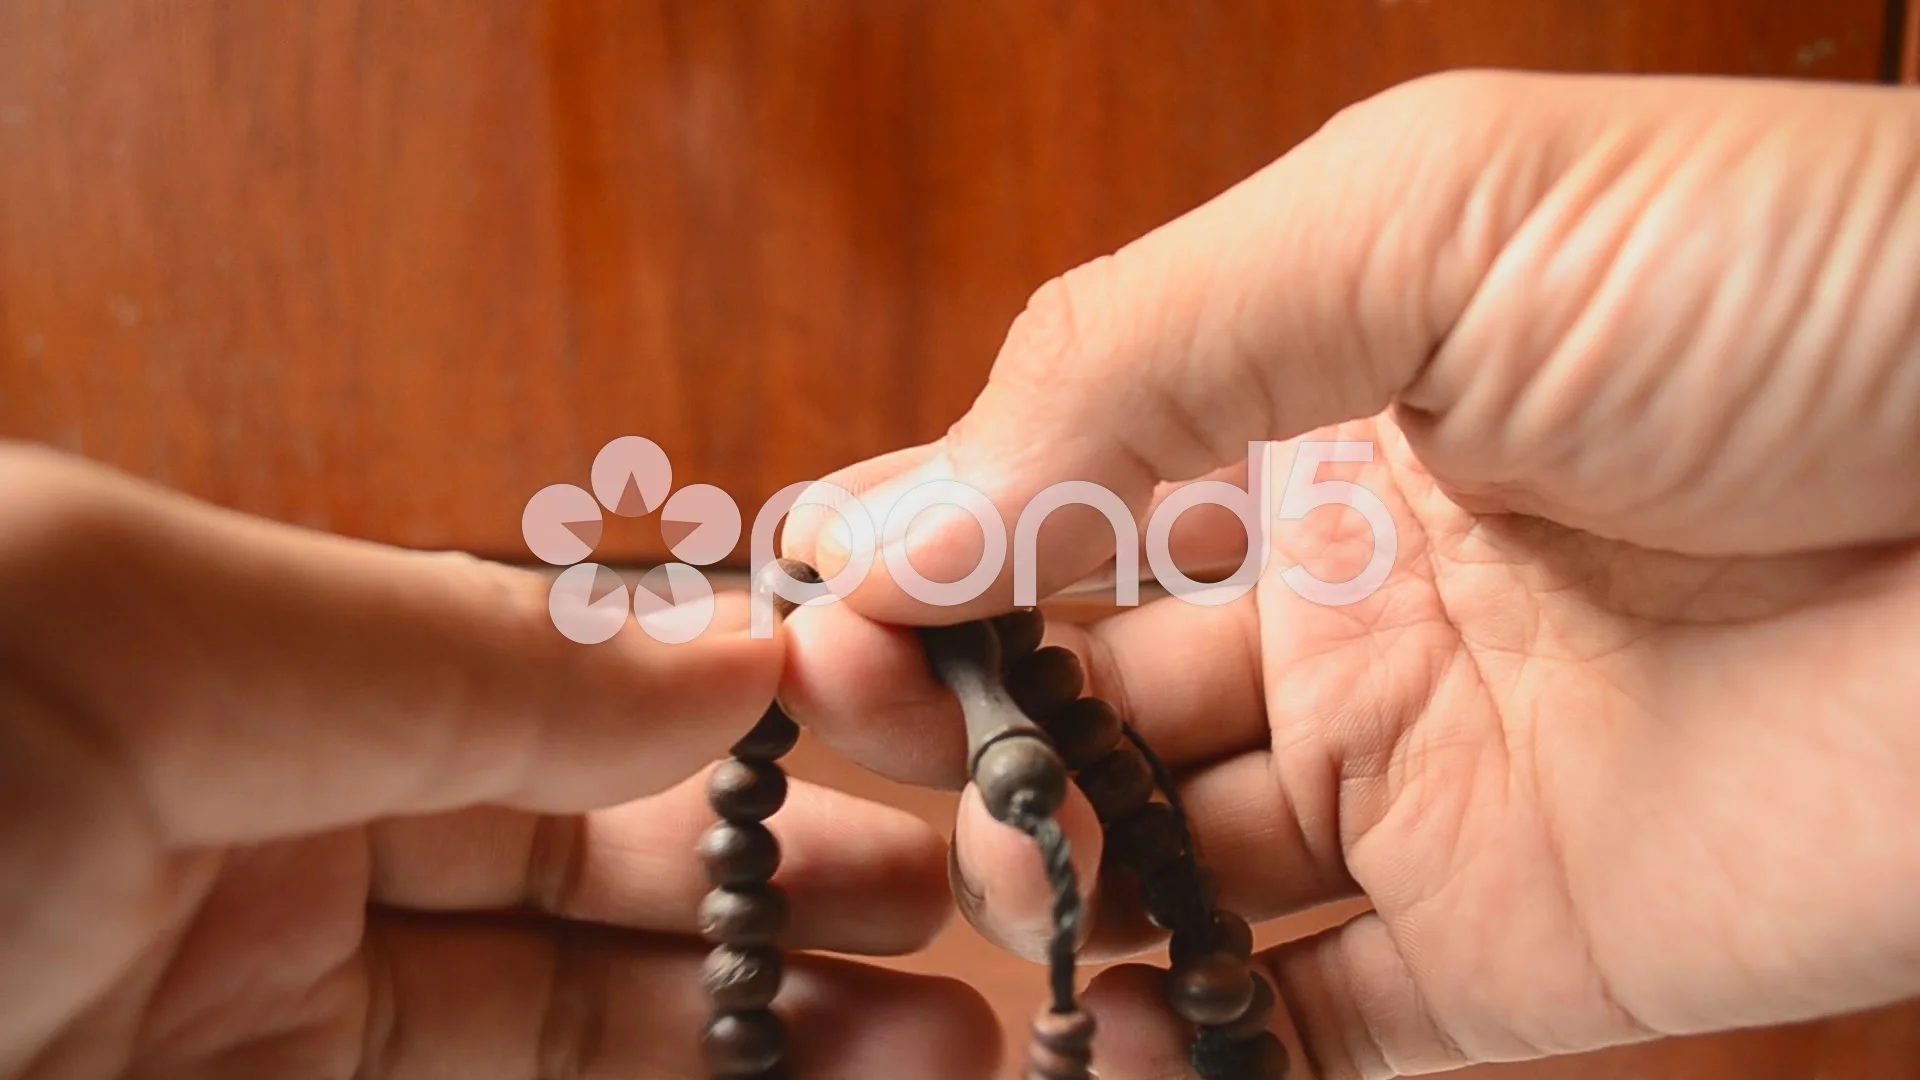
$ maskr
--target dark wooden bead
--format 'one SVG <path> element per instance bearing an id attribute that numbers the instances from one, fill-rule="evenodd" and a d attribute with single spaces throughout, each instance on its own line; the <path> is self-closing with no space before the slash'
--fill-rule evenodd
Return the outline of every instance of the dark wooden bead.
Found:
<path id="1" fill-rule="evenodd" d="M 1037 608 L 1026 608 L 993 618 L 991 622 L 1000 644 L 1003 667 L 1010 667 L 1041 647 L 1045 630 L 1045 618 Z"/>
<path id="2" fill-rule="evenodd" d="M 1102 822 L 1114 822 L 1130 816 L 1148 803 L 1154 791 L 1154 781 L 1146 760 L 1135 747 L 1128 743 L 1124 743 L 1086 766 L 1074 779 L 1091 804 Z"/>
<path id="3" fill-rule="evenodd" d="M 1171 807 L 1163 803 L 1150 803 L 1108 828 L 1106 849 L 1119 864 L 1137 876 L 1146 878 L 1183 858 L 1186 848 L 1178 821 Z"/>
<path id="4" fill-rule="evenodd" d="M 1204 917 L 1211 918 L 1212 912 L 1218 909 L 1220 901 L 1220 890 L 1217 875 L 1210 867 L 1197 864 L 1195 870 L 1197 891 L 1200 895 Z"/>
<path id="5" fill-rule="evenodd" d="M 1291 1064 L 1289 1052 L 1281 1039 L 1270 1031 L 1256 1036 L 1239 1047 L 1240 1070 L 1240 1080 L 1288 1080 Z"/>
<path id="6" fill-rule="evenodd" d="M 1168 977 L 1167 992 L 1168 1002 L 1175 1012 L 1190 1022 L 1203 1025 L 1223 1025 L 1238 1019 L 1247 1009 L 1255 992 L 1252 974 L 1246 961 L 1224 953 L 1212 953 L 1197 958 L 1184 965 L 1173 968 Z"/>
<path id="7" fill-rule="evenodd" d="M 1032 1024 L 1032 1035 L 1035 1040 L 1054 1049 L 1069 1053 L 1090 1052 L 1097 1027 L 1094 1019 L 1089 1013 L 1079 1010 L 1063 1014 L 1044 1007 L 1036 1015 Z"/>
<path id="8" fill-rule="evenodd" d="M 1176 965 L 1208 952 L 1225 952 L 1244 960 L 1250 959 L 1253 947 L 1253 932 L 1251 926 L 1240 916 L 1225 910 L 1215 910 L 1204 927 L 1191 930 L 1181 930 L 1174 933 L 1170 945 L 1170 960 Z"/>
<path id="9" fill-rule="evenodd" d="M 712 1017 L 705 1030 L 703 1042 L 709 1067 L 715 1075 L 726 1077 L 745 1077 L 771 1069 L 778 1065 L 786 1050 L 787 1036 L 785 1026 L 776 1014 L 766 1008 L 746 1011 L 725 1012 Z"/>
<path id="10" fill-rule="evenodd" d="M 710 951 L 702 966 L 702 982 L 718 1011 L 739 1011 L 761 1009 L 771 1004 L 780 989 L 783 975 L 783 961 L 779 950 L 768 947 L 738 947 L 722 945 Z"/>
<path id="11" fill-rule="evenodd" d="M 1017 705 L 1036 723 L 1042 723 L 1062 707 L 1078 698 L 1084 684 L 1084 676 L 1079 659 L 1071 650 L 1058 646 L 1046 646 L 1028 655 L 1007 670 L 1006 689 Z"/>
<path id="12" fill-rule="evenodd" d="M 1029 1044 L 1025 1080 L 1092 1080 L 1091 1059 L 1074 1057 L 1060 1054 L 1038 1044 Z"/>
<path id="13" fill-rule="evenodd" d="M 790 918 L 790 907 L 783 892 L 770 884 L 750 887 L 715 889 L 706 895 L 699 906 L 698 923 L 702 936 L 712 943 L 744 947 L 773 945 L 787 926 Z"/>
<path id="14" fill-rule="evenodd" d="M 731 822 L 758 822 L 777 812 L 783 804 L 788 792 L 788 779 L 780 766 L 771 761 L 750 761 L 735 758 L 721 761 L 710 775 L 707 787 L 709 804 L 717 814 Z"/>
<path id="15" fill-rule="evenodd" d="M 1199 1028 L 1189 1047 L 1188 1059 L 1193 1074 L 1202 1080 L 1242 1080 L 1244 1049 L 1243 1045 L 1225 1035 L 1221 1028 L 1204 1026 Z"/>
<path id="16" fill-rule="evenodd" d="M 777 840 L 765 826 L 755 823 L 740 823 L 721 821 L 710 827 L 701 837 L 698 850 L 704 862 L 710 883 L 717 887 L 733 887 L 764 883 L 770 879 L 779 866 L 780 850 Z"/>
<path id="17" fill-rule="evenodd" d="M 1035 733 L 1004 737 L 988 744 L 974 764 L 973 780 L 979 789 L 988 812 L 996 821 L 1010 822 L 1017 811 L 1041 817 L 1052 815 L 1064 799 L 1067 783 L 1066 770 L 1050 746 Z"/>
<path id="18" fill-rule="evenodd" d="M 1042 726 L 1069 771 L 1078 772 L 1120 745 L 1122 738 L 1122 721 L 1111 705 L 1098 698 L 1079 698 L 1065 705 L 1047 717 Z"/>
<path id="19" fill-rule="evenodd" d="M 758 594 L 770 597 L 775 612 L 781 619 L 789 616 L 799 606 L 796 602 L 774 590 L 772 583 L 776 576 L 783 574 L 794 581 L 811 588 L 800 590 L 806 599 L 825 593 L 821 576 L 815 568 L 808 564 L 795 559 L 779 558 L 765 565 L 753 585 Z"/>
<path id="20" fill-rule="evenodd" d="M 1235 1020 L 1219 1025 L 1226 1036 L 1237 1040 L 1246 1040 L 1255 1038 L 1268 1030 L 1277 1010 L 1277 997 L 1273 986 L 1265 977 L 1255 973 L 1253 977 L 1254 992 L 1244 1012 Z"/>
<path id="21" fill-rule="evenodd" d="M 1158 927 L 1176 932 L 1205 926 L 1218 902 L 1217 880 L 1207 867 L 1191 865 L 1183 859 L 1142 880 L 1140 894 L 1149 921 Z"/>
<path id="22" fill-rule="evenodd" d="M 1083 1011 L 1059 1014 L 1044 1008 L 1033 1020 L 1032 1035 L 1028 1050 L 1027 1080 L 1087 1080 L 1090 1072 L 1095 1025 L 1092 1017 Z"/>
<path id="23" fill-rule="evenodd" d="M 776 704 L 771 706 L 749 733 L 733 746 L 731 753 L 734 757 L 751 761 L 773 761 L 783 756 L 793 748 L 799 737 L 799 726 Z"/>
<path id="24" fill-rule="evenodd" d="M 809 584 L 821 584 L 822 578 L 817 569 L 802 560 L 784 557 L 775 560 L 782 570 L 789 576 L 798 581 Z"/>

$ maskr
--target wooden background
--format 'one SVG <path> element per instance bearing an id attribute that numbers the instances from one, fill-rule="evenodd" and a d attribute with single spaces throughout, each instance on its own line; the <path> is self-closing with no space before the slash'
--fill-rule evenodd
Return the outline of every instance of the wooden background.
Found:
<path id="1" fill-rule="evenodd" d="M 541 485 L 583 480 L 595 449 L 617 434 L 644 433 L 667 448 L 681 482 L 715 482 L 749 508 L 786 483 L 940 433 L 972 398 L 1009 320 L 1038 283 L 1187 209 L 1284 151 L 1342 106 L 1421 72 L 1471 65 L 1880 79 L 1898 63 L 1899 13 L 1884 0 L 1005 0 L 680 2 L 654 0 L 0 0 L 0 433 L 62 445 L 234 507 L 362 537 L 525 559 L 519 510 Z M 655 523 L 613 520 L 602 558 L 645 561 L 662 553 Z"/>
<path id="2" fill-rule="evenodd" d="M 668 449 L 680 483 L 714 482 L 751 507 L 780 486 L 940 432 L 971 400 L 1008 322 L 1040 281 L 1191 207 L 1287 149 L 1343 105 L 1417 74 L 1461 65 L 1887 80 L 1916 69 L 1916 15 L 1897 0 L 838 0 L 225 0 L 0 0 L 0 435 L 47 441 L 254 513 L 366 537 L 524 560 L 518 517 L 528 495 L 550 482 L 583 481 L 594 450 L 614 435 L 644 433 Z M 1920 1011 L 1908 1008 L 1812 1026 L 1661 1044 L 1560 1063 L 1477 1070 L 1480 1077 L 1873 1080 L 1920 1075 Z M 1017 1032 L 1040 992 L 1039 971 L 996 954 L 959 926 L 906 967 L 959 974 L 986 988 Z M 803 748 L 799 772 L 920 811 L 945 828 L 952 797 L 897 789 Z M 656 524 L 610 519 L 602 559 L 646 561 L 662 553 Z M 1329 916 L 1310 914 L 1263 931 L 1269 939 L 1303 931 Z"/>

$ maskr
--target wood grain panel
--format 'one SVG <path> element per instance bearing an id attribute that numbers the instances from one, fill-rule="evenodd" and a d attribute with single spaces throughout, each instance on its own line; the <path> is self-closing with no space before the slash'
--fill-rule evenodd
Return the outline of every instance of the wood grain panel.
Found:
<path id="1" fill-rule="evenodd" d="M 1902 17 L 1899 21 L 1902 25 L 1902 40 L 1899 47 L 1901 59 L 1900 74 L 1901 81 L 1908 84 L 1920 84 L 1920 0 L 1889 0 L 1889 10 L 1899 12 Z M 1890 19 L 1889 25 L 1895 25 Z"/>
<path id="2" fill-rule="evenodd" d="M 1790 4 L 1761 0 L 1495 0 L 1134 2 L 993 0 L 942 3 L 460 0 L 0 0 L 0 433 L 67 446 L 235 507 L 360 536 L 523 559 L 519 508 L 539 485 L 583 477 L 594 449 L 616 434 L 647 433 L 669 449 L 682 482 L 716 482 L 749 507 L 783 484 L 941 432 L 977 390 L 1006 324 L 1040 281 L 1198 203 L 1299 140 L 1341 106 L 1415 74 L 1461 65 L 1874 78 L 1887 33 L 1883 0 Z M 662 552 L 655 525 L 613 521 L 601 555 L 643 561 Z"/>
<path id="3" fill-rule="evenodd" d="M 557 370 L 563 300 L 557 209 L 537 8 L 497 4 L 430 7 L 379 3 L 8 3 L 0 8 L 0 432 L 58 443 L 229 505 L 309 525 L 417 545 L 500 544 L 501 527 L 476 515 L 503 503 L 475 493 L 531 489 L 568 445 L 554 420 L 570 408 Z"/>
<path id="4" fill-rule="evenodd" d="M 646 433 L 669 448 L 682 482 L 717 482 L 750 507 L 778 486 L 942 431 L 977 390 L 1006 324 L 1040 281 L 1187 209 L 1283 151 L 1344 105 L 1411 76 L 1459 65 L 1873 79 L 1890 46 L 1884 0 L 1412 0 L 1336 3 L 1319 0 L 954 0 L 950 2 L 606 0 L 0 0 L 0 434 L 49 441 L 252 512 L 365 537 L 521 559 L 519 508 L 544 483 L 584 479 L 593 450 L 615 434 Z M 1670 1042 L 1553 1063 L 1477 1070 L 1478 1077 L 1877 1079 L 1920 1075 L 1920 1007 L 1800 1027 Z M 956 928 L 904 967 L 962 976 L 986 989 L 1015 1032 L 1039 997 L 1039 972 Z M 799 773 L 949 821 L 951 796 L 896 788 L 805 747 Z M 645 561 L 662 550 L 653 526 L 613 521 L 602 556 Z M 1313 929 L 1308 915 L 1262 931 L 1269 941 Z"/>

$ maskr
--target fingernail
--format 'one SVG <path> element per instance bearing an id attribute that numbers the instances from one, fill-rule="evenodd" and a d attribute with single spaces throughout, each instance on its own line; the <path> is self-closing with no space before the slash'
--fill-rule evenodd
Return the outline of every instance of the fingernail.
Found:
<path id="1" fill-rule="evenodd" d="M 937 504 L 915 515 L 897 548 L 921 575 L 933 581 L 945 582 L 958 579 L 962 572 L 977 566 L 982 555 L 979 523 L 968 510 L 951 504 Z"/>
<path id="2" fill-rule="evenodd" d="M 960 851 L 964 845 L 978 855 L 980 843 L 999 845 L 1007 842 L 1027 846 L 1032 841 L 989 817 L 977 786 L 970 784 L 963 793 L 950 850 L 950 880 L 958 909 L 982 937 L 1007 951 L 1036 962 L 1044 962 L 1052 935 L 1051 908 L 1039 907 L 1024 911 L 1025 905 L 1009 900 L 1009 883 L 977 877 Z M 984 836 L 974 831 L 983 828 L 992 831 Z M 1021 891 L 1018 883 L 1013 883 L 1013 892 Z"/>
<path id="3" fill-rule="evenodd" d="M 788 528 L 800 531 L 790 549 L 809 562 L 822 577 L 834 577 L 848 564 L 853 543 L 846 516 L 849 509 L 857 504 L 857 492 L 848 491 L 830 476 L 804 489 L 788 521 Z"/>
<path id="4" fill-rule="evenodd" d="M 816 567 L 825 578 L 836 575 L 851 561 L 852 538 L 850 529 L 842 516 L 836 514 L 831 516 L 828 524 L 816 534 L 815 543 Z"/>

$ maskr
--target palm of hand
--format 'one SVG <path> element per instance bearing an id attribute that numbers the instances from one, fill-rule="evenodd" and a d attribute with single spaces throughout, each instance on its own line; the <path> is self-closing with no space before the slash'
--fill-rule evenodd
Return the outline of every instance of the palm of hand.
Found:
<path id="1" fill-rule="evenodd" d="M 1307 986 L 1333 969 L 1366 971 L 1392 992 L 1353 997 L 1351 987 L 1319 986 L 1304 1008 L 1353 1010 L 1376 1044 L 1404 1049 L 1374 1064 L 1399 1072 L 1572 1050 L 1662 1034 L 1793 1019 L 1899 997 L 1902 961 L 1874 944 L 1899 940 L 1901 899 L 1850 890 L 1898 845 L 1885 809 L 1915 802 L 1865 718 L 1886 714 L 1910 679 L 1887 621 L 1907 619 L 1920 592 L 1920 549 L 1748 559 L 1687 557 L 1637 548 L 1529 518 L 1471 513 L 1441 490 L 1390 418 L 1317 436 L 1379 441 L 1380 458 L 1350 475 L 1388 502 L 1399 530 L 1399 567 L 1378 594 L 1348 608 L 1313 606 L 1269 573 L 1258 598 L 1275 782 L 1292 804 L 1313 860 L 1342 865 L 1376 909 L 1318 946 L 1341 951 L 1340 966 L 1289 960 Z M 1323 580 L 1346 578 L 1364 564 L 1374 540 L 1356 514 L 1322 512 L 1275 538 L 1278 566 L 1304 561 Z"/>
<path id="2" fill-rule="evenodd" d="M 369 842 L 364 829 L 306 839 L 176 856 L 156 861 L 148 903 L 141 912 L 89 912 L 104 939 L 126 946 L 127 961 L 95 976 L 105 982 L 82 1017 L 63 1031 L 24 1076 L 99 1078 L 150 1076 L 353 1076 L 362 1066 L 364 1049 L 378 1049 L 369 1029 L 375 970 L 368 945 Z M 84 912 L 94 898 L 76 894 L 63 901 Z"/>
<path id="3" fill-rule="evenodd" d="M 699 1070 L 696 1030 L 707 1007 L 697 976 L 703 948 L 694 940 L 572 921 L 533 910 L 569 911 L 578 884 L 552 844 L 533 843 L 523 867 L 505 868 L 487 854 L 527 837 L 560 836 L 573 818 L 471 810 L 158 861 L 148 904 L 141 912 L 79 912 L 131 958 L 91 974 L 100 982 L 85 1013 L 36 1054 L 23 1077 L 74 1080 L 149 1077 L 347 1077 L 585 1075 L 602 1068 L 623 1075 L 690 1075 Z M 459 894 L 496 891 L 503 872 L 528 892 L 521 900 L 445 914 L 440 907 L 473 908 Z M 381 899 L 426 890 L 428 902 L 418 909 L 388 906 Z M 81 909 L 91 898 L 73 895 L 66 902 Z M 662 900 L 631 897 L 642 908 Z M 442 857 L 417 858 L 435 846 Z"/>

